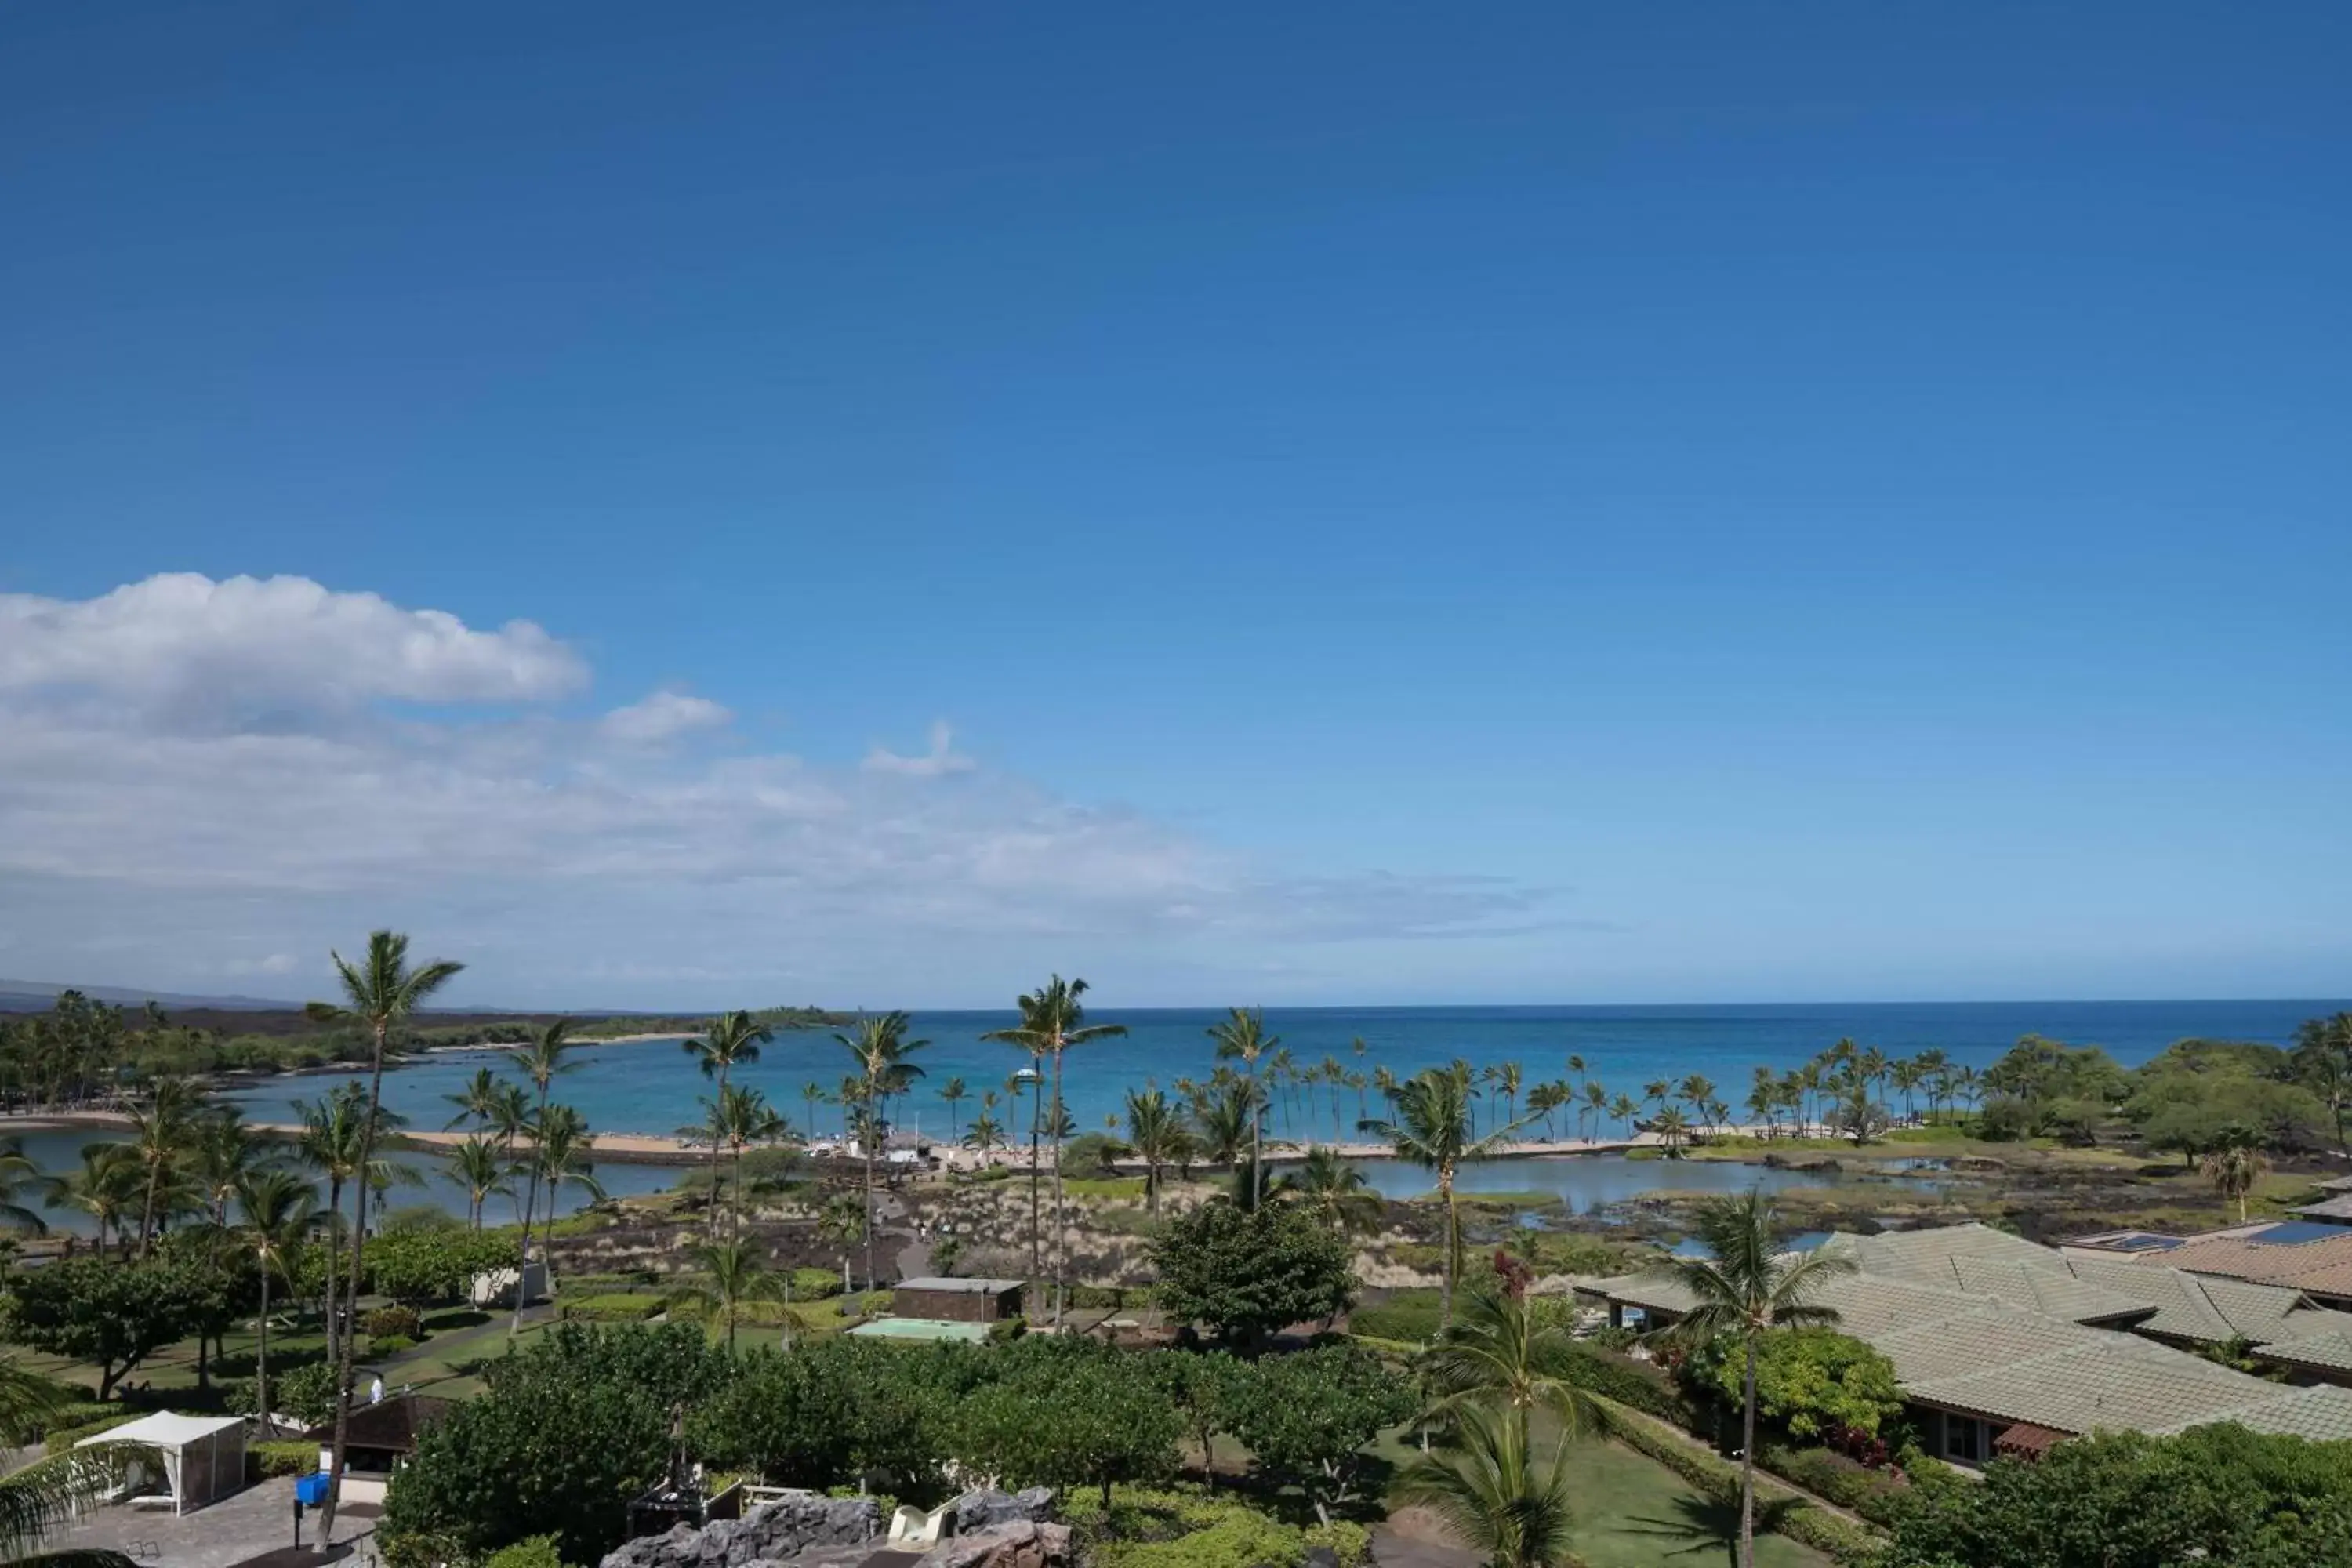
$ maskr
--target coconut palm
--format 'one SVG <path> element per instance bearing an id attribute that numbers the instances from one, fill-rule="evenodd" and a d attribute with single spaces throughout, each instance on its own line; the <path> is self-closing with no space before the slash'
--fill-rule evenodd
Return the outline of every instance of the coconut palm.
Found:
<path id="1" fill-rule="evenodd" d="M 743 1205 L 743 1154 L 750 1146 L 772 1142 L 790 1137 L 793 1131 L 782 1115 L 768 1103 L 762 1091 L 752 1085 L 731 1085 L 715 1100 L 703 1100 L 709 1113 L 708 1130 L 714 1142 L 730 1151 L 733 1172 L 734 1212 L 730 1237 L 739 1227 Z"/>
<path id="2" fill-rule="evenodd" d="M 48 1230 L 45 1219 L 21 1200 L 36 1195 L 53 1205 L 59 1185 L 55 1179 L 41 1173 L 37 1163 L 24 1152 L 20 1138 L 0 1138 L 0 1225 L 42 1235 Z"/>
<path id="3" fill-rule="evenodd" d="M 469 1122 L 486 1125 L 490 1122 L 501 1083 L 490 1068 L 479 1068 L 459 1092 L 441 1097 L 445 1102 L 457 1108 L 457 1112 L 445 1125 L 445 1130 L 453 1130 Z"/>
<path id="4" fill-rule="evenodd" d="M 1372 1119 L 1360 1122 L 1360 1130 L 1390 1142 L 1398 1156 L 1434 1172 L 1444 1209 L 1446 1237 L 1442 1300 L 1442 1322 L 1452 1324 L 1454 1287 L 1461 1265 L 1461 1233 L 1454 1185 L 1456 1173 L 1464 1162 L 1486 1157 L 1516 1129 L 1516 1122 L 1491 1128 L 1483 1138 L 1471 1134 L 1470 1079 L 1459 1068 L 1426 1069 L 1399 1086 L 1391 1119 Z"/>
<path id="5" fill-rule="evenodd" d="M 307 1010 L 315 1020 L 355 1022 L 365 1029 L 371 1047 L 371 1073 L 358 1152 L 358 1167 L 364 1173 L 372 1166 L 384 1060 L 392 1032 L 464 969 L 462 963 L 437 960 L 412 969 L 407 959 L 408 937 L 384 929 L 371 933 L 366 956 L 357 963 L 331 952 L 342 994 L 341 1005 L 313 1003 Z M 352 1391 L 352 1335 L 345 1334 L 336 1365 L 336 1412 L 331 1448 L 332 1476 L 322 1517 L 321 1540 L 331 1540 L 346 1454 Z M 347 1289 L 354 1321 L 362 1273 L 369 1182 L 362 1181 L 356 1187 L 352 1248 Z"/>
<path id="6" fill-rule="evenodd" d="M 1638 1104 L 1630 1094 L 1621 1092 L 1614 1095 L 1610 1101 L 1608 1108 L 1609 1116 L 1622 1124 L 1630 1134 L 1639 1110 Z"/>
<path id="7" fill-rule="evenodd" d="M 185 1079 L 165 1079 L 155 1081 L 148 1102 L 131 1112 L 131 1144 L 144 1176 L 137 1256 L 147 1257 L 153 1238 L 159 1197 L 177 1176 L 197 1139 L 203 1100 L 201 1089 Z"/>
<path id="8" fill-rule="evenodd" d="M 1149 1213 L 1158 1215 L 1164 1170 L 1189 1163 L 1198 1146 L 1180 1110 L 1155 1087 L 1143 1093 L 1130 1089 L 1126 1096 L 1127 1144 L 1146 1165 L 1146 1192 Z"/>
<path id="9" fill-rule="evenodd" d="M 2200 1170 L 2225 1200 L 2236 1202 L 2242 1225 L 2248 1217 L 2248 1196 L 2270 1162 L 2251 1141 L 2237 1139 L 2203 1153 L 2199 1163 Z"/>
<path id="10" fill-rule="evenodd" d="M 690 1254 L 699 1270 L 709 1277 L 709 1283 L 695 1292 L 707 1304 L 717 1309 L 725 1319 L 728 1354 L 735 1353 L 739 1309 L 744 1301 L 776 1299 L 779 1281 L 754 1247 L 739 1240 L 722 1244 L 706 1244 L 693 1248 Z"/>
<path id="11" fill-rule="evenodd" d="M 282 1168 L 248 1171 L 236 1194 L 249 1245 L 255 1256 L 259 1281 L 259 1313 L 257 1321 L 256 1415 L 266 1426 L 269 1422 L 268 1370 L 270 1286 L 273 1275 L 291 1279 L 289 1270 L 290 1257 L 307 1231 L 316 1209 L 316 1193 L 310 1183 Z"/>
<path id="12" fill-rule="evenodd" d="M 1334 1229 L 1346 1235 L 1364 1235 L 1378 1230 L 1385 1211 L 1385 1201 L 1370 1186 L 1360 1170 L 1331 1148 L 1309 1146 L 1300 1163 L 1277 1178 L 1269 1193 L 1276 1201 L 1291 1203 L 1307 1210 Z"/>
<path id="13" fill-rule="evenodd" d="M 304 1125 L 296 1141 L 296 1159 L 324 1175 L 330 1191 L 327 1213 L 331 1231 L 341 1225 L 341 1200 L 345 1188 L 381 1188 L 403 1178 L 406 1169 L 373 1153 L 373 1141 L 364 1125 L 372 1121 L 379 1132 L 398 1126 L 403 1119 L 380 1108 L 373 1119 L 368 1116 L 364 1090 L 356 1083 L 343 1085 L 315 1102 L 295 1101 L 295 1108 Z M 331 1360 L 346 1336 L 338 1334 L 336 1303 L 337 1256 L 331 1241 L 324 1256 L 327 1332 Z"/>
<path id="14" fill-rule="evenodd" d="M 1248 1103 L 1255 1109 L 1250 1122 L 1250 1184 L 1254 1202 L 1262 1199 L 1265 1186 L 1263 1161 L 1263 1109 L 1265 1098 L 1259 1074 L 1261 1061 L 1280 1053 L 1279 1037 L 1265 1034 L 1263 1012 L 1234 1007 L 1228 1017 L 1209 1028 L 1218 1060 L 1241 1060 L 1244 1075 L 1255 1091 Z"/>
<path id="15" fill-rule="evenodd" d="M 962 1101 L 971 1097 L 964 1079 L 955 1076 L 948 1079 L 940 1091 L 940 1098 L 948 1107 L 950 1116 L 950 1142 L 956 1141 L 960 1136 L 961 1131 L 958 1108 Z"/>
<path id="16" fill-rule="evenodd" d="M 538 1037 L 516 1051 L 512 1064 L 533 1087 L 535 1095 L 531 1123 L 534 1140 L 548 1123 L 551 1086 L 556 1078 L 577 1068 L 580 1064 L 569 1057 L 578 1045 L 569 1037 L 572 1020 L 560 1017 L 545 1026 Z M 509 1336 L 520 1331 L 525 1301 L 536 1201 L 545 1162 L 535 1155 L 524 1163 L 526 1184 L 520 1250 L 520 1267 Z M 550 1214 L 555 1205 L 551 1192 Z"/>
<path id="17" fill-rule="evenodd" d="M 48 1206 L 74 1208 L 90 1215 L 97 1225 L 97 1247 L 101 1256 L 106 1252 L 110 1231 L 122 1232 L 125 1219 L 141 1203 L 144 1186 L 143 1171 L 132 1148 L 125 1143 L 109 1142 L 86 1145 L 79 1152 L 80 1166 L 61 1179 L 48 1200 Z"/>
<path id="18" fill-rule="evenodd" d="M 1262 1112 L 1261 1089 L 1253 1081 L 1221 1068 L 1222 1076 L 1199 1088 L 1192 1100 L 1192 1117 L 1202 1157 L 1210 1163 L 1240 1169 Z M 1242 1184 L 1254 1197 L 1255 1185 L 1245 1179 Z"/>
<path id="19" fill-rule="evenodd" d="M 684 1052 L 696 1060 L 703 1076 L 716 1079 L 717 1091 L 723 1096 L 732 1068 L 758 1063 L 761 1046 L 772 1039 L 772 1028 L 758 1022 L 750 1012 L 738 1009 L 713 1018 L 703 1036 L 682 1041 Z M 719 1151 L 714 1143 L 711 1157 L 710 1199 L 714 1226 L 719 1205 L 720 1183 Z M 814 1131 L 814 1098 L 810 1105 L 810 1128 Z M 823 1091 L 812 1085 L 808 1088 L 821 1097 Z"/>
<path id="20" fill-rule="evenodd" d="M 1739 1568 L 1752 1568 L 1757 1354 L 1761 1341 L 1775 1329 L 1835 1325 L 1840 1314 L 1815 1299 L 1834 1278 L 1853 1271 L 1853 1260 L 1838 1254 L 1783 1252 L 1777 1244 L 1774 1211 L 1759 1188 L 1742 1195 L 1709 1201 L 1697 1209 L 1692 1231 L 1706 1250 L 1703 1256 L 1668 1260 L 1667 1267 L 1696 1305 L 1664 1332 L 1688 1344 L 1727 1339 L 1736 1342 L 1745 1355 Z"/>
<path id="21" fill-rule="evenodd" d="M 1433 1399 L 1429 1418 L 1449 1419 L 1473 1402 L 1501 1407 L 1517 1425 L 1521 1447 L 1528 1441 L 1531 1415 L 1539 1409 L 1554 1416 L 1564 1432 L 1575 1434 L 1599 1423 L 1588 1395 L 1557 1373 L 1576 1348 L 1565 1324 L 1537 1317 L 1523 1288 L 1528 1270 L 1508 1275 L 1505 1289 L 1471 1289 L 1460 1318 L 1433 1342 L 1416 1363 Z"/>
<path id="22" fill-rule="evenodd" d="M 478 1230 L 483 1223 L 483 1213 L 488 1195 L 505 1189 L 509 1172 L 506 1154 L 493 1137 L 477 1132 L 447 1151 L 445 1159 L 450 1176 L 467 1192 L 470 1226 Z"/>
<path id="23" fill-rule="evenodd" d="M 1678 1159 L 1682 1157 L 1683 1148 L 1691 1132 L 1688 1120 L 1679 1107 L 1669 1105 L 1659 1110 L 1650 1121 L 1648 1130 L 1656 1136 L 1666 1159 Z"/>
<path id="24" fill-rule="evenodd" d="M 1532 1451 L 1518 1422 L 1479 1403 L 1464 1405 L 1450 1444 L 1439 1452 L 1418 1455 L 1401 1470 L 1391 1493 L 1398 1501 L 1427 1508 L 1495 1568 L 1565 1568 L 1575 1562 L 1570 1536 L 1573 1520 L 1564 1435 L 1541 1456 Z"/>
<path id="25" fill-rule="evenodd" d="M 861 1020 L 854 1034 L 834 1036 L 856 1062 L 862 1096 L 870 1107 L 877 1107 L 868 1135 L 861 1136 L 866 1222 L 866 1277 L 869 1289 L 876 1280 L 874 1200 L 874 1178 L 877 1147 L 885 1134 L 878 1107 L 887 1104 L 887 1096 L 906 1091 L 925 1069 L 907 1058 L 927 1047 L 929 1041 L 906 1038 L 909 1022 L 907 1013 L 897 1011 Z"/>
<path id="26" fill-rule="evenodd" d="M 133 1559 L 106 1548 L 40 1552 L 44 1538 L 70 1525 L 88 1507 L 121 1480 L 120 1468 L 100 1449 L 75 1450 L 35 1463 L 0 1479 L 0 1563 L 21 1568 L 134 1568 Z M 49 1430 L 66 1419 L 69 1396 L 61 1386 L 10 1361 L 0 1361 L 0 1428 L 12 1432 Z"/>
<path id="27" fill-rule="evenodd" d="M 1089 988 L 1083 979 L 1066 981 L 1055 973 L 1045 986 L 1016 1000 L 1022 1022 L 1017 1028 L 990 1032 L 982 1038 L 1007 1043 L 1028 1051 L 1034 1059 L 1050 1058 L 1052 1076 L 1052 1099 L 1056 1119 L 1054 1195 L 1056 1221 L 1055 1323 L 1060 1321 L 1066 1288 L 1066 1246 L 1059 1120 L 1065 1114 L 1062 1089 L 1063 1058 L 1067 1050 L 1092 1041 L 1127 1035 L 1124 1025 L 1087 1025 L 1081 999 Z M 1037 1152 L 1033 1121 L 1032 1166 L 1033 1268 L 1036 1258 L 1037 1193 L 1035 1161 Z"/>
<path id="28" fill-rule="evenodd" d="M 962 1146 L 984 1155 L 994 1149 L 1005 1146 L 1004 1128 L 987 1111 L 983 1110 L 965 1131 L 961 1141 Z"/>

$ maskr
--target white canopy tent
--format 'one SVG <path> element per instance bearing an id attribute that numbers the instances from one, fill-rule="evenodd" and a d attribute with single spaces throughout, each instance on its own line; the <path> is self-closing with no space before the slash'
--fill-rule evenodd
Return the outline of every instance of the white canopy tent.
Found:
<path id="1" fill-rule="evenodd" d="M 80 1440 L 75 1447 L 133 1445 L 156 1450 L 161 1459 L 164 1490 L 175 1516 L 243 1489 L 246 1444 L 244 1420 L 234 1416 L 198 1416 L 158 1412 Z M 149 1494 L 150 1477 L 134 1472 L 121 1495 L 127 1500 Z"/>

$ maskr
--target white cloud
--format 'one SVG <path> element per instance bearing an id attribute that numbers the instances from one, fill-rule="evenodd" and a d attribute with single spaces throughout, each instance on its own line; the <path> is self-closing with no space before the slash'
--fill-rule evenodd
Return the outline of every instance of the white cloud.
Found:
<path id="1" fill-rule="evenodd" d="M 0 595 L 0 691 L 82 693 L 152 709 L 233 704 L 248 711 L 275 705 L 341 709 L 384 699 L 425 702 L 534 700 L 564 694 L 584 683 L 587 669 L 576 655 L 530 621 L 512 621 L 495 631 L 474 630 L 441 610 L 404 610 L 373 594 L 336 592 L 301 577 L 212 579 L 191 573 L 151 576 L 89 601 L 66 601 L 25 595 Z"/>
<path id="2" fill-rule="evenodd" d="M 19 937 L 11 964 L 78 981 L 169 985 L 226 973 L 295 973 L 381 923 L 412 930 L 424 949 L 467 960 L 469 1000 L 705 1005 L 725 997 L 902 1003 L 989 996 L 1054 963 L 1201 974 L 1250 972 L 1315 945 L 1526 930 L 1543 897 L 1517 883 L 1456 878 L 1289 875 L 1133 812 L 1086 805 L 975 764 L 940 723 L 920 757 L 876 751 L 858 767 L 822 766 L 785 753 L 677 754 L 652 742 L 725 722 L 718 703 L 669 690 L 598 717 L 383 714 L 371 699 L 509 703 L 568 693 L 587 673 L 572 652 L 527 622 L 479 632 L 449 616 L 291 580 L 152 579 L 92 601 L 0 600 L 0 929 Z M 947 773 L 961 775 L 952 791 L 919 784 Z"/>
<path id="3" fill-rule="evenodd" d="M 607 738 L 625 745 L 650 746 L 662 744 L 696 731 L 722 727 L 733 718 L 729 709 L 714 701 L 668 689 L 656 691 L 637 702 L 610 710 L 600 721 L 599 730 Z"/>
<path id="4" fill-rule="evenodd" d="M 929 750 L 923 754 L 909 756 L 895 753 L 877 744 L 871 748 L 861 765 L 868 772 L 927 778 L 972 771 L 977 765 L 970 756 L 953 751 L 951 727 L 944 721 L 934 721 L 929 731 Z"/>

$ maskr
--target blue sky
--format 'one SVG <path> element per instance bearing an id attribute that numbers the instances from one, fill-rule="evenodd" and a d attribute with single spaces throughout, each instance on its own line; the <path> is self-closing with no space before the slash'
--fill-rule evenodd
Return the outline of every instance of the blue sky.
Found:
<path id="1" fill-rule="evenodd" d="M 618 1005 L 997 1002 L 1056 966 L 1130 1004 L 2315 994 L 2352 993 L 2347 845 L 2352 233 L 2352 17 L 2336 6 L 1624 8 L 1244 8 L 567 5 L 14 7 L 0 15 L 0 975 L 296 994 L 373 922 L 475 962 L 475 1000 Z"/>

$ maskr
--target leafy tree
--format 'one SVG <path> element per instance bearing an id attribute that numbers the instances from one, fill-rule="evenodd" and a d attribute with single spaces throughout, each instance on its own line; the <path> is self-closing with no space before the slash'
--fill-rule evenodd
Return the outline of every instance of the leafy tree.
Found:
<path id="1" fill-rule="evenodd" d="M 1223 1352 L 1158 1351 L 1148 1353 L 1144 1361 L 1164 1396 L 1177 1411 L 1186 1434 L 1200 1452 L 1203 1479 L 1214 1481 L 1213 1439 L 1218 1432 L 1227 1430 L 1241 1402 L 1255 1396 L 1257 1385 L 1250 1364 Z"/>
<path id="2" fill-rule="evenodd" d="M 1454 1183 L 1459 1165 L 1489 1153 L 1517 1130 L 1517 1123 L 1493 1128 L 1483 1139 L 1475 1135 L 1471 1102 L 1472 1088 L 1465 1064 L 1424 1070 L 1396 1088 L 1391 1118 L 1362 1121 L 1359 1129 L 1390 1142 L 1399 1157 L 1417 1163 L 1435 1174 L 1445 1219 L 1445 1250 L 1441 1313 L 1444 1322 L 1452 1321 L 1454 1285 L 1462 1266 L 1461 1233 Z"/>
<path id="3" fill-rule="evenodd" d="M 1254 1210 L 1217 1200 L 1167 1221 L 1149 1249 L 1158 1278 L 1158 1304 L 1176 1320 L 1203 1322 L 1229 1342 L 1254 1343 L 1291 1324 L 1332 1319 L 1353 1304 L 1356 1288 L 1349 1244 L 1307 1211 L 1276 1204 Z"/>
<path id="4" fill-rule="evenodd" d="M 1391 1492 L 1397 1501 L 1430 1509 L 1495 1568 L 1565 1568 L 1575 1563 L 1570 1538 L 1573 1522 L 1565 1436 L 1540 1453 L 1529 1447 L 1517 1424 L 1500 1412 L 1475 1404 L 1465 1406 L 1450 1444 L 1436 1452 L 1416 1456 L 1401 1472 Z"/>
<path id="5" fill-rule="evenodd" d="M 2290 1068 L 2296 1079 L 2326 1106 L 2333 1124 L 2338 1151 L 2352 1152 L 2347 1134 L 2347 1110 L 2352 1110 L 2352 1012 L 2340 1012 L 2325 1018 L 2309 1020 L 2298 1027 L 2295 1045 L 2290 1055 Z"/>
<path id="6" fill-rule="evenodd" d="M 1132 1357 L 1086 1341 L 1039 1341 L 1040 1349 L 1021 1354 L 1000 1378 L 973 1390 L 961 1400 L 954 1416 L 953 1458 L 971 1471 L 998 1476 L 1010 1487 L 1098 1485 L 1107 1508 L 1112 1484 L 1157 1479 L 1175 1470 L 1181 1424 L 1147 1370 Z"/>
<path id="7" fill-rule="evenodd" d="M 1410 1418 L 1417 1404 L 1411 1384 L 1367 1352 L 1352 1347 L 1332 1347 L 1262 1359 L 1252 1369 L 1250 1385 L 1230 1407 L 1227 1426 L 1273 1478 L 1299 1486 L 1324 1523 L 1330 1522 L 1330 1509 L 1352 1501 L 1369 1446 L 1381 1429 Z"/>
<path id="8" fill-rule="evenodd" d="M 709 1464 L 754 1472 L 771 1483 L 821 1489 L 850 1479 L 856 1453 L 856 1415 L 867 1404 L 849 1378 L 848 1359 L 832 1351 L 830 1342 L 784 1353 L 757 1348 L 744 1355 L 733 1378 L 689 1415 L 686 1436 L 688 1448 Z"/>
<path id="9" fill-rule="evenodd" d="M 1874 1434 L 1902 1409 L 1893 1363 L 1863 1342 L 1825 1328 L 1796 1328 L 1773 1331 L 1758 1340 L 1756 1390 L 1759 1414 L 1780 1422 L 1791 1435 L 1819 1438 L 1837 1427 Z M 1745 1400 L 1745 1357 L 1737 1340 L 1727 1337 L 1710 1342 L 1694 1360 L 1694 1371 L 1730 1405 Z"/>
<path id="10" fill-rule="evenodd" d="M 2196 1155 L 2223 1147 L 2244 1145 L 2284 1153 L 2318 1148 L 2326 1137 L 2329 1111 L 2310 1090 L 2297 1085 L 2236 1073 L 2173 1073 L 2147 1081 L 2126 1106 L 2126 1114 L 2140 1125 L 2141 1135 L 2151 1147 Z"/>
<path id="11" fill-rule="evenodd" d="M 1742 1363 L 1743 1442 L 1738 1568 L 1753 1568 L 1755 1420 L 1758 1408 L 1757 1373 L 1760 1345 L 1776 1328 L 1824 1326 L 1836 1322 L 1838 1312 L 1812 1300 L 1832 1279 L 1854 1269 L 1851 1258 L 1815 1251 L 1801 1254 L 1782 1253 L 1776 1241 L 1773 1211 L 1759 1188 L 1743 1195 L 1713 1201 L 1700 1207 L 1693 1229 L 1706 1251 L 1703 1257 L 1670 1260 L 1670 1269 L 1696 1303 L 1667 1333 L 1694 1345 L 1718 1339 L 1737 1342 Z"/>
<path id="12" fill-rule="evenodd" d="M 418 1305 L 467 1299 L 477 1275 L 516 1268 L 520 1258 L 517 1238 L 509 1234 L 456 1229 L 389 1231 L 367 1240 L 363 1253 L 368 1285 L 396 1301 Z"/>
<path id="13" fill-rule="evenodd" d="M 1276 1201 L 1296 1204 L 1343 1235 L 1367 1235 L 1379 1229 L 1387 1205 L 1356 1166 L 1340 1156 L 1335 1149 L 1310 1145 L 1300 1163 L 1278 1177 L 1272 1190 Z"/>
<path id="14" fill-rule="evenodd" d="M 199 1306 L 194 1280 L 185 1268 L 160 1261 L 120 1266 L 98 1258 L 64 1258 L 44 1268 L 13 1275 L 0 1330 L 7 1339 L 43 1352 L 96 1363 L 100 1370 L 98 1397 L 109 1399 L 118 1381 L 155 1352 L 189 1335 Z"/>

